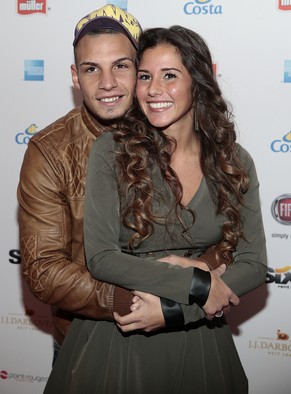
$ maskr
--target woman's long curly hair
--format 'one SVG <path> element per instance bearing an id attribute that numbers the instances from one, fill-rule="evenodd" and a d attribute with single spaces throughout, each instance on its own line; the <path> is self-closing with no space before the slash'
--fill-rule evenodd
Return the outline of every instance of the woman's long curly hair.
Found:
<path id="1" fill-rule="evenodd" d="M 242 226 L 241 208 L 243 203 L 243 195 L 248 187 L 248 176 L 238 156 L 235 131 L 232 116 L 222 95 L 214 75 L 211 54 L 204 40 L 196 33 L 186 28 L 179 26 L 173 26 L 169 28 L 154 28 L 146 30 L 140 37 L 139 48 L 137 56 L 139 62 L 143 54 L 147 49 L 162 45 L 167 45 L 175 47 L 181 58 L 183 64 L 187 69 L 192 78 L 192 87 L 194 114 L 193 125 L 193 131 L 199 137 L 201 148 L 200 165 L 214 201 L 217 208 L 217 214 L 222 214 L 226 218 L 222 229 L 223 237 L 217 248 L 225 257 L 230 259 L 231 252 L 235 250 L 239 238 L 243 237 Z M 120 142 L 121 150 L 117 156 L 117 165 L 122 192 L 126 197 L 126 205 L 123 209 L 123 223 L 134 232 L 128 244 L 131 250 L 153 233 L 153 223 L 159 220 L 154 214 L 152 208 L 154 189 L 152 178 L 153 163 L 158 165 L 165 180 L 171 189 L 175 197 L 174 210 L 179 220 L 182 221 L 178 214 L 183 192 L 182 187 L 177 176 L 171 167 L 171 153 L 175 147 L 175 142 L 164 134 L 162 130 L 152 127 L 135 101 L 132 108 L 120 122 L 115 133 L 115 140 Z"/>

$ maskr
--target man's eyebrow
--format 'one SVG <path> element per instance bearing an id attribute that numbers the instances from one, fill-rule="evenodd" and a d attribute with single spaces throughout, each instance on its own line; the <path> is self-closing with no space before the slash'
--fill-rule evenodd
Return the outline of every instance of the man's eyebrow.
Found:
<path id="1" fill-rule="evenodd" d="M 127 60 L 133 63 L 134 63 L 134 59 L 130 57 L 126 56 L 123 57 L 118 59 L 113 62 L 112 64 L 116 64 Z"/>
<path id="2" fill-rule="evenodd" d="M 94 67 L 98 66 L 98 63 L 92 62 L 83 62 L 78 66 L 94 66 Z"/>
<path id="3" fill-rule="evenodd" d="M 134 59 L 130 58 L 132 57 L 125 57 L 127 56 L 120 58 L 116 59 L 113 63 L 112 61 L 112 65 L 115 65 L 119 63 L 127 60 L 133 63 L 134 63 Z M 93 62 L 85 62 L 87 61 L 83 62 L 78 66 L 89 66 L 98 67 L 100 66 L 99 63 Z"/>

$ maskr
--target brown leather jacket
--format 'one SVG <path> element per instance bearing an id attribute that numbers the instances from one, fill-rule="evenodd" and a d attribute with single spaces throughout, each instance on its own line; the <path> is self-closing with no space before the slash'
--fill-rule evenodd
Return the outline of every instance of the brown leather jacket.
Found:
<path id="1" fill-rule="evenodd" d="M 131 292 L 106 283 L 99 282 L 93 279 L 86 267 L 83 243 L 83 210 L 85 179 L 90 148 L 96 137 L 103 131 L 83 106 L 70 111 L 67 115 L 56 121 L 31 138 L 25 154 L 21 170 L 18 189 L 20 244 L 23 275 L 34 295 L 43 302 L 54 306 L 54 317 L 55 339 L 61 344 L 74 316 L 79 315 L 96 319 L 113 320 L 113 308 L 121 314 L 124 308 L 124 313 L 129 313 L 129 307 L 132 297 Z"/>

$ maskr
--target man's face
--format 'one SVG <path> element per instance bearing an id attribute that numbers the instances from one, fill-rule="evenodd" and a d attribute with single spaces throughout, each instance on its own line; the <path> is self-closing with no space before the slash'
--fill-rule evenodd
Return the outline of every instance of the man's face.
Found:
<path id="1" fill-rule="evenodd" d="M 82 94 L 84 102 L 90 111 L 102 121 L 113 120 L 122 116 L 132 103 L 134 93 L 136 78 L 135 60 L 136 52 L 133 46 L 129 40 L 124 34 L 109 34 L 87 35 L 83 37 L 77 45 L 76 50 L 76 66 L 72 65 L 71 69 L 74 86 L 80 90 Z"/>

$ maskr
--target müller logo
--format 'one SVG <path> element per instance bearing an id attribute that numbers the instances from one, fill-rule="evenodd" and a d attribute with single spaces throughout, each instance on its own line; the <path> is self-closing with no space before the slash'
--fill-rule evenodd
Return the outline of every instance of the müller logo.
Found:
<path id="1" fill-rule="evenodd" d="M 278 197 L 273 201 L 271 209 L 274 219 L 278 222 L 285 225 L 291 225 L 291 194 L 285 194 Z"/>
<path id="2" fill-rule="evenodd" d="M 34 13 L 46 13 L 46 0 L 17 0 L 17 10 L 18 14 L 25 15 L 31 14 Z"/>
<path id="3" fill-rule="evenodd" d="M 291 9 L 291 0 L 278 0 L 278 9 L 284 11 L 290 11 Z"/>

